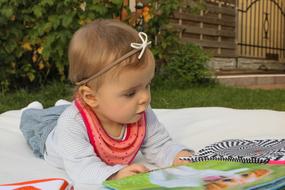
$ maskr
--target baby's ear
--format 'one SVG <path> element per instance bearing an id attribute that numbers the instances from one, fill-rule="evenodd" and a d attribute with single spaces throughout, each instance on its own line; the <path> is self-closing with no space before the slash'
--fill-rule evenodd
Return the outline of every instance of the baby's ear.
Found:
<path id="1" fill-rule="evenodd" d="M 83 85 L 85 86 L 80 86 L 78 90 L 78 92 L 83 100 L 84 100 L 85 103 L 89 105 L 89 106 L 93 108 L 97 107 L 98 103 L 97 96 L 96 98 L 96 94 L 90 87 Z"/>

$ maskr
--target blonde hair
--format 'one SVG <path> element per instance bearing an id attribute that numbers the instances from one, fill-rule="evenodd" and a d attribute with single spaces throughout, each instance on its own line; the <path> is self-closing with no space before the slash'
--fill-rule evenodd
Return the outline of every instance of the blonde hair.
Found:
<path id="1" fill-rule="evenodd" d="M 128 25 L 117 20 L 107 19 L 98 19 L 84 26 L 77 31 L 76 31 L 71 40 L 68 51 L 69 65 L 69 78 L 71 82 L 76 83 L 91 77 L 99 72 L 107 65 L 113 62 L 134 49 L 129 45 L 133 42 L 140 42 L 139 36 L 137 31 Z M 134 54 L 115 66 L 109 71 L 107 73 L 112 72 L 118 73 L 125 68 L 134 68 L 134 69 L 143 67 L 150 61 L 154 62 L 153 56 L 150 50 L 147 48 L 141 59 L 138 59 L 139 52 Z M 97 90 L 101 86 L 104 80 L 106 73 L 99 76 L 92 80 L 92 84 Z"/>

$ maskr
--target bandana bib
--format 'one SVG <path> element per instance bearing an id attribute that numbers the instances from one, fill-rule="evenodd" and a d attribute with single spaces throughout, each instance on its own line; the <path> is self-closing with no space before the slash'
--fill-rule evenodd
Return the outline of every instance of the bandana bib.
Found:
<path id="1" fill-rule="evenodd" d="M 145 112 L 142 116 L 136 123 L 128 124 L 126 130 L 126 137 L 122 140 L 117 140 L 110 137 L 103 128 L 101 124 L 93 110 L 81 100 L 78 97 L 75 101 L 75 104 L 81 115 L 83 119 L 88 134 L 89 140 L 92 145 L 94 150 L 97 155 L 102 160 L 109 165 L 122 164 L 129 164 L 132 162 L 140 148 L 145 136 L 146 130 L 146 123 Z"/>

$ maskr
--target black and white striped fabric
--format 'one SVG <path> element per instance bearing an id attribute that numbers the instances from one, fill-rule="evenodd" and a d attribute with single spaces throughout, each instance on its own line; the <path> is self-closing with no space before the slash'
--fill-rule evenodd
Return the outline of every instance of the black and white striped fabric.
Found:
<path id="1" fill-rule="evenodd" d="M 255 140 L 250 140 L 232 139 L 230 140 L 226 140 L 219 142 L 213 144 L 205 147 L 205 148 L 200 150 L 198 153 L 191 157 L 184 157 L 180 159 L 185 160 L 189 160 L 193 162 L 211 160 L 218 160 L 233 161 L 247 163 L 267 163 L 272 160 L 285 160 L 285 139 L 277 139 Z"/>

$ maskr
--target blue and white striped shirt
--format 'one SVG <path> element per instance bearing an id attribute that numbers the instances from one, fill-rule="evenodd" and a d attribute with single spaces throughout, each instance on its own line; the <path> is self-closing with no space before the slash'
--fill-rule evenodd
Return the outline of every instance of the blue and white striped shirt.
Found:
<path id="1" fill-rule="evenodd" d="M 57 125 L 49 135 L 46 142 L 46 151 L 44 156 L 46 161 L 50 164 L 58 168 L 64 169 L 74 184 L 77 185 L 83 184 L 90 185 L 100 184 L 113 174 L 126 166 L 117 164 L 113 166 L 108 165 L 101 160 L 95 153 L 92 145 L 90 144 L 87 132 L 82 117 L 73 102 L 61 115 L 58 120 Z M 174 142 L 170 137 L 168 133 L 162 124 L 158 120 L 151 108 L 149 107 L 146 111 L 146 136 L 140 150 L 144 157 L 149 163 L 154 164 L 160 167 L 166 167 L 171 165 L 177 153 L 182 150 L 187 148 Z"/>

